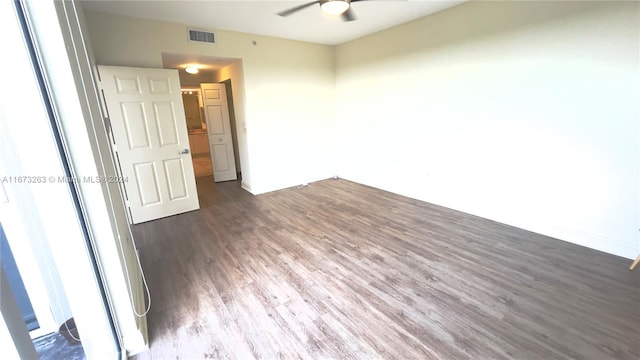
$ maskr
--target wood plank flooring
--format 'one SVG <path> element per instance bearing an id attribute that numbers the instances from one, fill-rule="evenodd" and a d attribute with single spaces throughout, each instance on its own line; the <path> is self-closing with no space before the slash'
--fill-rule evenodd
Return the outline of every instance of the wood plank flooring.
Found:
<path id="1" fill-rule="evenodd" d="M 640 359 L 640 271 L 629 272 L 627 260 L 466 214 L 342 180 L 328 180 L 257 196 L 249 195 L 234 182 L 215 184 L 209 179 L 197 179 L 201 210 L 134 226 L 134 233 L 151 290 L 152 306 L 148 318 L 151 348 L 135 359 L 490 359 Z"/>

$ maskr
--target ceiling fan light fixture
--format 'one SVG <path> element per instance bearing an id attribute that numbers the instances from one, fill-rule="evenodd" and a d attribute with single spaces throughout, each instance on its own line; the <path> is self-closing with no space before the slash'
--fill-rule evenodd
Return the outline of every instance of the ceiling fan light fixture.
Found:
<path id="1" fill-rule="evenodd" d="M 196 66 L 190 66 L 185 68 L 185 71 L 190 74 L 196 74 L 200 71 L 199 70 Z"/>
<path id="2" fill-rule="evenodd" d="M 328 0 L 321 2 L 321 8 L 326 14 L 335 16 L 339 15 L 343 13 L 349 9 L 350 4 L 348 0 Z"/>

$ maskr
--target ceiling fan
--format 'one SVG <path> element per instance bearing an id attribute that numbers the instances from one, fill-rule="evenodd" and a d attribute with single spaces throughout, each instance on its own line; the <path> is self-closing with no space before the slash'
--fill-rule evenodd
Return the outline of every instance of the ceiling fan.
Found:
<path id="1" fill-rule="evenodd" d="M 351 8 L 351 3 L 359 1 L 368 1 L 366 0 L 320 0 L 318 1 L 314 1 L 300 5 L 278 13 L 276 14 L 283 17 L 291 15 L 299 11 L 316 4 L 319 4 L 323 12 L 329 15 L 337 16 L 340 15 L 343 21 L 350 21 L 357 20 Z"/>

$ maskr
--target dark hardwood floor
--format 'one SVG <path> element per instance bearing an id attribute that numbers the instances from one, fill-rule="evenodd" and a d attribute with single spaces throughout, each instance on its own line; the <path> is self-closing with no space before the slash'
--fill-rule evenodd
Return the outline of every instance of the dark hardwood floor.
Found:
<path id="1" fill-rule="evenodd" d="M 257 196 L 245 192 L 234 182 L 216 184 L 202 177 L 198 182 L 201 210 L 134 226 L 134 232 L 150 287 L 152 304 L 148 319 L 151 348 L 136 359 L 300 358 L 313 359 L 640 359 L 640 271 L 627 271 L 630 261 L 491 221 L 342 180 L 329 180 Z"/>

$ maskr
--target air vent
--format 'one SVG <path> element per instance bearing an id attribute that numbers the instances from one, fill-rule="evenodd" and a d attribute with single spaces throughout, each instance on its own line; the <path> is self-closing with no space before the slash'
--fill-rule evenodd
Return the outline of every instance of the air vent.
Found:
<path id="1" fill-rule="evenodd" d="M 215 44 L 215 37 L 214 33 L 210 32 L 192 29 L 188 29 L 188 37 L 189 41 L 202 42 L 206 43 Z"/>

